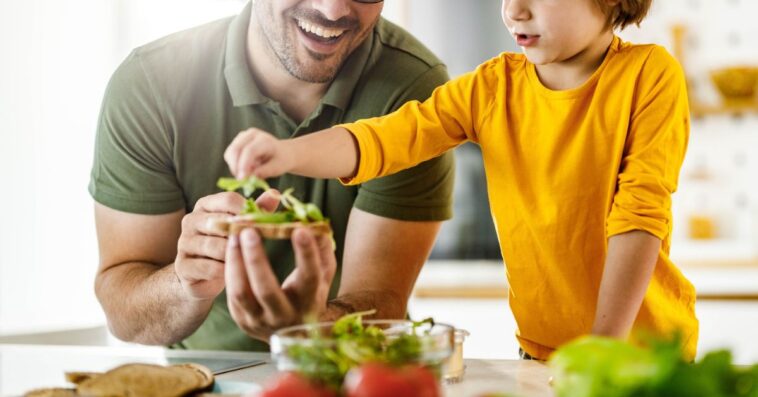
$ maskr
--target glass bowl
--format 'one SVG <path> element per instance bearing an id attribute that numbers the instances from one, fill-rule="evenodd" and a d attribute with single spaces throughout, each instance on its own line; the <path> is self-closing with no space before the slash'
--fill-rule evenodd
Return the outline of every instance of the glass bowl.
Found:
<path id="1" fill-rule="evenodd" d="M 332 335 L 333 322 L 312 323 L 284 328 L 279 330 L 272 335 L 270 342 L 272 357 L 279 371 L 297 371 L 306 373 L 324 370 L 310 365 L 321 357 L 330 357 L 336 354 L 344 354 L 360 350 L 358 346 L 351 341 L 337 340 Z M 381 329 L 386 338 L 387 344 L 410 335 L 418 335 L 419 346 L 418 355 L 411 359 L 402 361 L 406 364 L 418 364 L 437 369 L 450 357 L 453 352 L 455 343 L 455 328 L 449 325 L 437 323 L 432 324 L 426 323 L 413 327 L 414 323 L 406 320 L 362 320 L 364 328 L 371 326 Z M 354 360 L 353 365 L 360 365 L 362 360 Z"/>

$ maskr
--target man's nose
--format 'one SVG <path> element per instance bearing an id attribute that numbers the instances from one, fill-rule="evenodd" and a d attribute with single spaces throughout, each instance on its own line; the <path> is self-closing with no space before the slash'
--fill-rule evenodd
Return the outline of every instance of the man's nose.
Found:
<path id="1" fill-rule="evenodd" d="M 350 14 L 350 6 L 353 0 L 312 0 L 313 8 L 318 11 L 324 16 L 330 20 L 335 21 Z"/>

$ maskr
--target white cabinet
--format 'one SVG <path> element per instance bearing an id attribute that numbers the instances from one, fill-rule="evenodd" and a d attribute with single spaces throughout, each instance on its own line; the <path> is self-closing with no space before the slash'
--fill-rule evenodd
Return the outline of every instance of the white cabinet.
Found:
<path id="1" fill-rule="evenodd" d="M 507 289 L 503 266 L 493 262 L 466 262 L 444 261 L 430 264 L 424 267 L 416 286 L 416 294 L 409 303 L 409 312 L 414 320 L 432 316 L 436 321 L 449 323 L 457 327 L 467 329 L 471 334 L 464 345 L 464 356 L 468 358 L 492 358 L 513 359 L 517 358 L 518 347 L 515 336 L 516 325 L 505 296 Z M 695 307 L 700 323 L 699 354 L 719 348 L 729 348 L 733 352 L 736 362 L 741 364 L 758 363 L 758 300 L 726 300 L 700 299 Z M 706 296 L 726 296 L 733 294 L 748 296 L 758 296 L 758 268 L 745 267 L 728 269 L 702 268 L 685 268 L 685 273 L 699 292 Z M 490 291 L 483 295 L 502 290 L 504 297 L 475 299 L 467 298 L 420 297 L 418 293 L 424 291 L 426 295 L 435 288 L 441 291 L 475 291 Z"/>
<path id="2" fill-rule="evenodd" d="M 410 304 L 409 311 L 414 320 L 431 316 L 437 321 L 444 322 L 468 330 L 471 334 L 464 344 L 464 357 L 469 358 L 488 358 L 517 359 L 518 345 L 514 335 L 516 326 L 506 299 L 465 299 L 413 298 Z M 735 361 L 741 364 L 758 363 L 758 301 L 715 301 L 705 300 L 697 303 L 696 309 L 700 324 L 699 354 L 719 348 L 729 348 L 733 352 Z"/>

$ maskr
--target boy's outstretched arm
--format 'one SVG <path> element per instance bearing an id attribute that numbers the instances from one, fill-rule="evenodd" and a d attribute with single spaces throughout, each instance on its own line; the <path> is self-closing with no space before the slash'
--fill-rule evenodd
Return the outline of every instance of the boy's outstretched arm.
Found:
<path id="1" fill-rule="evenodd" d="M 347 129 L 335 127 L 290 140 L 280 140 L 265 131 L 253 128 L 240 132 L 224 153 L 224 157 L 233 175 L 239 179 L 252 175 L 262 178 L 276 177 L 285 173 L 290 173 L 313 178 L 348 178 L 355 175 L 359 158 L 359 153 L 355 139 Z"/>
<path id="2" fill-rule="evenodd" d="M 597 307 L 592 332 L 594 334 L 622 338 L 626 338 L 630 332 L 637 316 L 655 268 L 661 244 L 660 239 L 644 231 L 636 230 L 612 236 L 608 239 L 608 251 L 599 291 Z"/>

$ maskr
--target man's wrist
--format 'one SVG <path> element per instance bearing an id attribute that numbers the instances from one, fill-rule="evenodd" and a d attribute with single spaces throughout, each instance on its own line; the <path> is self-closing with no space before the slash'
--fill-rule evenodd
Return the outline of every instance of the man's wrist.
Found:
<path id="1" fill-rule="evenodd" d="M 323 314 L 321 320 L 328 321 L 333 321 L 343 316 L 357 311 L 355 307 L 351 302 L 337 298 L 329 301 L 328 300 L 326 310 Z"/>
<path id="2" fill-rule="evenodd" d="M 365 292 L 346 294 L 327 302 L 326 311 L 321 315 L 321 320 L 326 321 L 330 321 L 335 320 L 344 315 L 360 311 L 373 310 L 378 311 L 371 317 L 375 319 L 399 319 L 404 318 L 406 311 L 406 301 L 402 299 L 393 291 L 363 291 Z"/>

